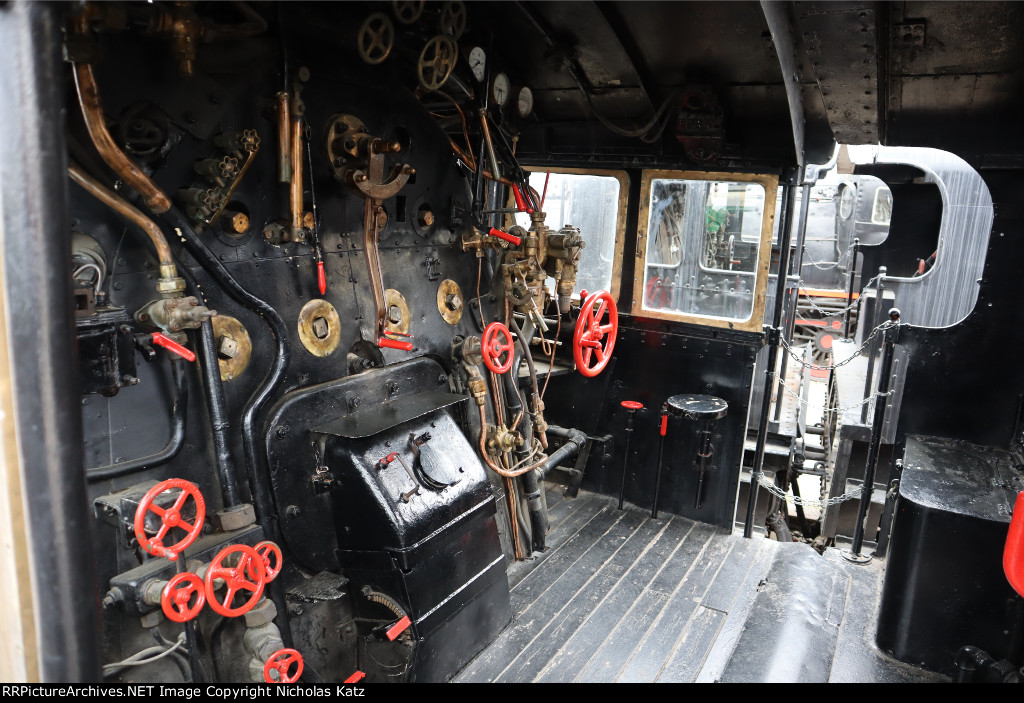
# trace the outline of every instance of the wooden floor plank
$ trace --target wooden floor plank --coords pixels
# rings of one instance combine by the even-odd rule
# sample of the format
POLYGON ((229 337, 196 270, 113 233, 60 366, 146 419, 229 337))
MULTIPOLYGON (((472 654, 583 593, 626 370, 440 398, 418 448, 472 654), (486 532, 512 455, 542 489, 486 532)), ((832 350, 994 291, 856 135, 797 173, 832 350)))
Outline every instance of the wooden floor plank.
POLYGON ((686 573, 677 575, 677 585, 663 611, 649 627, 648 631, 642 638, 637 638, 616 680, 627 682, 650 682, 656 679, 689 625, 691 618, 724 564, 728 562, 730 553, 736 545, 725 535, 716 533, 709 540, 706 547, 686 573))
POLYGON ((700 605, 694 614, 688 626, 678 642, 674 652, 655 680, 659 682, 684 683, 692 682, 717 636, 726 617, 727 613, 700 605))
MULTIPOLYGON (((572 636, 552 658, 536 680, 544 682, 568 682, 574 680, 610 633, 627 614, 632 606, 647 588, 650 582, 670 562, 673 555, 695 526, 693 522, 676 516, 666 524, 662 525, 633 566, 611 590, 607 598, 576 633, 572 636)), ((660 521, 651 520, 647 525, 656 527, 660 521)))
POLYGON ((514 621, 499 637, 458 676, 460 681, 471 682, 500 680, 503 673, 577 593, 584 584, 603 566, 644 520, 643 515, 622 511, 602 509, 577 535, 580 539, 566 543, 561 560, 557 556, 548 560, 532 574, 528 586, 517 600, 514 592, 513 603, 514 621))

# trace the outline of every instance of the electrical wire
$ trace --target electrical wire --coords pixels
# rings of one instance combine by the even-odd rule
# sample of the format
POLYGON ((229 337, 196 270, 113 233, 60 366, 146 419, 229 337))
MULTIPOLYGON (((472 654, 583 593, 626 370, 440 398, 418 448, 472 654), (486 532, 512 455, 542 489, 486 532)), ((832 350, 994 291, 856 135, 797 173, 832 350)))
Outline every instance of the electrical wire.
POLYGON ((99 295, 102 286, 103 278, 103 272, 97 264, 93 263, 86 263, 75 270, 72 274, 72 280, 76 280, 81 273, 89 269, 96 270, 97 278, 94 288, 94 294, 99 295))
POLYGON ((159 646, 151 647, 143 650, 125 659, 120 662, 104 665, 103 670, 104 675, 107 676, 115 674, 121 670, 128 667, 150 664, 170 655, 185 643, 185 633, 183 632, 177 639, 173 645, 169 647, 159 646))

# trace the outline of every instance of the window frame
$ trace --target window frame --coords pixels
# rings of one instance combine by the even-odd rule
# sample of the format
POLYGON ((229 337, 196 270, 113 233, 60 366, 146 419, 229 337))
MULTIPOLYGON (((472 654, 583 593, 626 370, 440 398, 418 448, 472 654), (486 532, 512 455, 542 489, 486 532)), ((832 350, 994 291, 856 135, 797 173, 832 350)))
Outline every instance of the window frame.
POLYGON ((637 265, 629 314, 638 318, 649 318, 687 323, 701 326, 761 332, 763 323, 769 270, 771 260, 772 244, 778 188, 778 176, 769 174, 682 171, 678 170, 644 169, 642 173, 635 254, 637 265), (765 192, 764 207, 754 289, 754 297, 751 315, 745 320, 740 320, 642 308, 647 268, 647 240, 650 212, 650 196, 652 182, 657 179, 719 181, 760 184, 765 192))
MULTIPOLYGON (((619 183, 618 206, 616 218, 615 242, 612 260, 611 283, 609 293, 614 300, 618 301, 621 289, 622 267, 624 252, 627 206, 628 206, 630 178, 627 171, 620 169, 599 169, 521 164, 522 169, 531 175, 550 173, 557 174, 614 177, 619 183)), ((545 221, 551 231, 556 232, 565 224, 574 223, 559 223, 554 226, 545 221)), ((510 213, 506 220, 507 227, 516 224, 515 215, 510 213)), ((581 300, 579 289, 575 287, 571 299, 581 300)), ((510 207, 516 207, 510 192, 510 207)), ((580 234, 587 240, 587 231, 580 234)))

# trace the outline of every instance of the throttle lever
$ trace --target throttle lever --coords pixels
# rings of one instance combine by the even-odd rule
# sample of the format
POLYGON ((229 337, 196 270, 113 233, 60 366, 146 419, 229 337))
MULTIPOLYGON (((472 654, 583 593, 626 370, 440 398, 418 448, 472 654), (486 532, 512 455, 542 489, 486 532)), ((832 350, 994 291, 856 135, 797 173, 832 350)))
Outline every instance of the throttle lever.
POLYGON ((197 359, 195 353, 161 333, 153 333, 151 337, 153 343, 164 348, 173 353, 190 362, 193 362, 197 359))

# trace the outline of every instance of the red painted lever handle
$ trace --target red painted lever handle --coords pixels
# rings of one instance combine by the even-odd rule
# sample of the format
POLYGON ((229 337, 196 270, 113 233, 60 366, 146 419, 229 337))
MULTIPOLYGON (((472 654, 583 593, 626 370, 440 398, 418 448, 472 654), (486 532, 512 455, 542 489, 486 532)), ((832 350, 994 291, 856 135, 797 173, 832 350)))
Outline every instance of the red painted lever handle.
POLYGON ((323 261, 317 261, 317 273, 318 287, 321 295, 325 295, 327 287, 325 269, 323 261))
POLYGON ((386 337, 381 337, 378 342, 378 346, 382 348, 392 348, 407 351, 413 351, 414 345, 410 342, 403 342, 390 339, 386 337))
POLYGON ((152 333, 152 342, 174 353, 190 362, 194 362, 196 358, 196 354, 183 346, 175 342, 161 333, 152 333))
POLYGON ((531 215, 534 211, 526 201, 523 195, 522 191, 518 185, 513 185, 512 187, 514 196, 518 209, 531 215))
POLYGON ((356 672, 346 679, 345 679, 343 683, 348 684, 355 683, 363 679, 367 675, 361 671, 356 671, 356 672))
POLYGON ((662 437, 666 436, 667 432, 668 417, 666 413, 661 416, 660 434, 662 437))
POLYGON ((488 233, 489 235, 505 241, 517 246, 521 245, 521 238, 492 227, 488 233))

